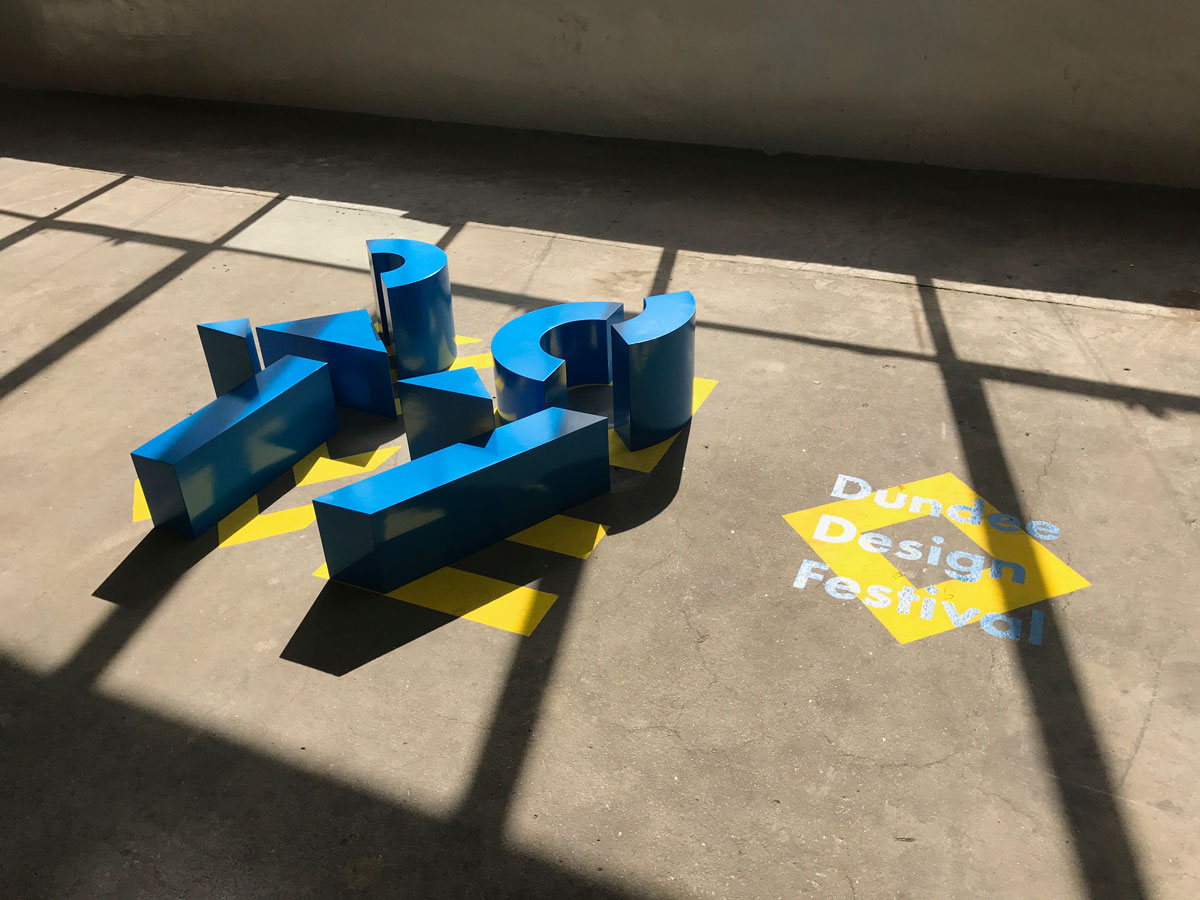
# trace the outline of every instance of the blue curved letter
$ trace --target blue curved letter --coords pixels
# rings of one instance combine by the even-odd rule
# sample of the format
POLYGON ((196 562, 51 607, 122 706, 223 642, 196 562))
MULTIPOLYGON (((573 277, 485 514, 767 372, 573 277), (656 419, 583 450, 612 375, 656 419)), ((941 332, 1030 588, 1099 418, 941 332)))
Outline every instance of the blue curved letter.
POLYGON ((367 241, 371 272, 380 313, 384 342, 394 347, 396 364, 400 378, 413 377, 447 369, 457 357, 447 257, 442 249, 426 242, 402 239, 377 239, 367 241))
POLYGON ((685 425, 692 415, 695 330, 695 299, 689 290, 644 298, 644 311, 636 317, 613 325, 612 358, 614 426, 629 450, 642 449, 667 439, 685 425))
POLYGON ((623 316, 623 304, 610 302, 576 302, 534 310, 506 323, 492 340, 498 411, 502 419, 509 422, 554 406, 566 407, 568 387, 585 384, 608 384, 611 380, 610 328, 623 316))

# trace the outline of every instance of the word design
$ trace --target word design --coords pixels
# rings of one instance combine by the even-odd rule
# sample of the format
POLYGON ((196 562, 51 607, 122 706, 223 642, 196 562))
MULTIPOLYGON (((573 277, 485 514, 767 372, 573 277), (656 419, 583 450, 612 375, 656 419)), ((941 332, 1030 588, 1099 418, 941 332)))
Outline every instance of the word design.
MULTIPOLYGON (((1043 545, 1060 537, 1060 530, 1050 522, 1035 520, 1023 523, 1014 516, 1000 512, 950 472, 905 485, 876 491, 862 478, 840 474, 831 493, 836 502, 784 515, 784 519, 812 548, 821 560, 804 559, 793 584, 799 590, 818 583, 835 599, 861 601, 900 643, 905 644, 978 621, 986 633, 1019 641, 1023 619, 1007 614, 1018 608, 1089 586, 1088 582, 1043 545), (893 539, 885 529, 926 517, 946 522, 956 537, 964 537, 983 553, 957 549, 947 551, 945 537, 936 534, 927 541, 893 539), (888 557, 938 569, 945 579, 918 590, 888 557)), ((1043 614, 1034 610, 1026 638, 1032 644, 1042 643, 1043 614)))

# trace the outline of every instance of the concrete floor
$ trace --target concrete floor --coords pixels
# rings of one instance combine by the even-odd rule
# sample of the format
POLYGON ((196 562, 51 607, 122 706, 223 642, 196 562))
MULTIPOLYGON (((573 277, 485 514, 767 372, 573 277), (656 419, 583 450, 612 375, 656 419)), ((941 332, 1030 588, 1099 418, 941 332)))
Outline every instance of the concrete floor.
MULTIPOLYGON (((272 111, 0 94, 0 423, 0 668, 1 813, 0 897, 1192 898, 1200 894, 1200 656, 1194 624, 1200 427, 1200 203, 1196 194, 272 111), (647 293, 690 288, 698 299, 697 374, 720 382, 684 436, 649 476, 614 468, 614 494, 576 513, 613 527, 586 562, 504 543, 462 566, 559 596, 530 638, 319 581, 316 527, 219 548, 215 535, 185 543, 131 522, 131 449, 212 398, 194 323, 248 315, 257 324, 370 305, 363 241, 385 235, 438 241, 450 255, 458 333, 483 340, 523 310, 565 300, 623 300, 634 311, 647 293), (1092 586, 1015 611, 1026 631, 1017 642, 972 624, 901 645, 863 604, 792 582, 812 548, 781 516, 827 503, 839 473, 885 488, 951 472, 1002 511, 1060 528, 1051 550, 1092 586)), ((352 453, 405 443, 395 423, 348 416, 331 454, 352 453)), ((266 512, 297 506, 340 482, 263 495, 266 512)), ((892 532, 928 541, 930 518, 892 532)))

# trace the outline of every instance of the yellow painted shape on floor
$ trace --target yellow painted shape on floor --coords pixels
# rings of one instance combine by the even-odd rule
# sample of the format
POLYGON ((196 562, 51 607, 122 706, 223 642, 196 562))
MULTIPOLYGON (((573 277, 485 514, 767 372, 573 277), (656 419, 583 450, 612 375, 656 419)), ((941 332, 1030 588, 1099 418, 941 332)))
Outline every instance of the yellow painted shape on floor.
POLYGON ((260 513, 257 498, 252 497, 218 524, 219 546, 225 547, 272 537, 305 529, 315 521, 315 511, 312 504, 268 513, 260 513))
POLYGON ((645 473, 651 472, 658 464, 676 439, 678 435, 673 435, 665 441, 638 451, 630 451, 614 428, 608 430, 608 442, 610 465, 634 470, 645 473))
MULTIPOLYGON (((395 599, 524 636, 530 635, 556 600, 556 595, 445 566, 386 595, 395 599)), ((320 578, 329 579, 327 564, 322 564, 313 574, 320 578)))
POLYGON ((259 507, 256 495, 252 496, 231 513, 222 519, 218 524, 218 536, 220 544, 223 545, 239 531, 247 526, 259 513, 259 507))
POLYGON ((458 357, 450 367, 450 371, 469 367, 473 367, 477 369, 484 369, 491 368, 494 364, 494 359, 490 353, 483 353, 458 357))
MULTIPOLYGON (((867 607, 902 645, 956 628, 942 602, 953 603, 960 615, 973 608, 979 611, 968 620, 974 623, 982 614, 1001 613, 1090 586, 1089 582, 1026 532, 1002 532, 987 524, 987 517, 999 511, 951 472, 886 489, 885 497, 900 493, 939 501, 943 510, 959 504, 969 507, 984 500, 980 526, 941 518, 938 525, 956 528, 993 558, 1019 564, 1025 571, 1025 583, 1014 583, 1008 573, 998 580, 985 571, 976 582, 948 580, 937 583, 936 606, 932 620, 921 619, 917 611, 921 603, 914 603, 907 614, 899 613, 895 601, 882 608, 867 607)), ((896 597, 904 587, 916 588, 882 553, 865 550, 856 540, 838 543, 814 539, 816 526, 825 513, 852 521, 860 535, 925 516, 928 507, 922 503, 920 512, 912 512, 909 505, 894 510, 879 506, 870 495, 862 499, 842 500, 785 515, 784 520, 800 535, 836 575, 855 580, 864 593, 870 584, 891 587, 896 597)))
POLYGON ((337 459, 330 458, 326 444, 323 444, 293 467, 293 475, 297 486, 313 484, 361 474, 373 471, 393 456, 400 447, 383 447, 367 453, 357 454, 337 459))
POLYGON ((135 479, 133 493, 132 518, 133 523, 149 520, 151 516, 140 480, 135 479))
POLYGON ((607 533, 607 527, 596 523, 564 515, 556 515, 512 536, 508 540, 525 545, 583 559, 587 558, 607 533))
MULTIPOLYGON (((676 439, 677 434, 660 443, 637 451, 631 451, 620 437, 615 430, 610 429, 608 437, 610 464, 614 466, 649 473, 656 467, 676 439)), ((718 383, 715 379, 695 378, 693 382, 693 416, 698 411, 718 383)))
POLYGON ((460 346, 475 343, 479 343, 482 339, 457 335, 455 337, 455 345, 460 346))
POLYGON ((697 412, 719 382, 717 380, 702 378, 694 378, 693 385, 693 402, 692 411, 693 415, 697 412))
MULTIPOLYGON (((368 452, 335 459, 330 458, 327 446, 322 444, 292 467, 296 486, 308 485, 363 474, 375 470, 399 451, 400 447, 384 447, 368 452)), ((132 519, 134 523, 151 518, 140 481, 136 479, 134 485, 132 519)), ((231 519, 247 506, 244 504, 227 518, 231 519)), ((401 410, 397 400, 397 414, 401 410)))

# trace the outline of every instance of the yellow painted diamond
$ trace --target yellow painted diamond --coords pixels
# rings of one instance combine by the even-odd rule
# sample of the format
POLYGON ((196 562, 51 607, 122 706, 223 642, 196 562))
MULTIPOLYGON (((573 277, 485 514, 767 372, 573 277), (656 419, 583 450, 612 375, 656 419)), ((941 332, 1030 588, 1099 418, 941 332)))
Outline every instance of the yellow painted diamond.
POLYGON ((784 519, 841 579, 837 589, 857 596, 900 643, 907 643, 959 627, 989 614, 999 614, 1089 586, 1088 582, 1009 517, 1003 515, 956 476, 948 473, 883 490, 885 499, 902 493, 913 499, 892 508, 880 505, 869 491, 860 498, 842 500, 785 515, 784 519), (918 594, 914 585, 889 561, 878 542, 862 535, 928 515, 936 508, 957 529, 997 561, 988 573, 977 573, 973 581, 950 578, 918 594), (844 525, 836 534, 828 528, 833 517, 852 523, 856 541, 844 525), (955 516, 949 513, 955 506, 961 509, 955 516))

